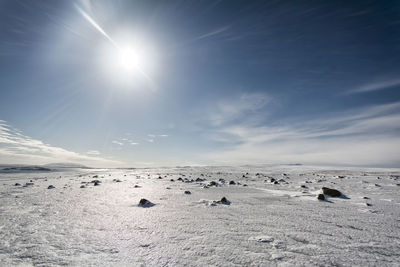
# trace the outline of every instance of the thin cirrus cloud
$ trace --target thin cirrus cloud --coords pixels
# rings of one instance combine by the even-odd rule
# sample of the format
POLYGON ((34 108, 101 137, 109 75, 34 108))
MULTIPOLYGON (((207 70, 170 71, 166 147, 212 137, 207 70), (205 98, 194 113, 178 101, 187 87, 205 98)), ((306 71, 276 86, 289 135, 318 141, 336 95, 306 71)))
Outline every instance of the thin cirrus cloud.
POLYGON ((349 94, 362 93, 377 91, 394 88, 395 87, 400 87, 400 79, 389 79, 391 80, 386 80, 372 83, 366 84, 368 85, 361 86, 352 90, 348 91, 349 94))
POLYGON ((121 142, 116 140, 113 140, 112 143, 113 144, 117 145, 122 146, 125 144, 121 142))
POLYGON ((87 152, 86 153, 86 154, 91 155, 100 155, 101 153, 99 151, 95 150, 91 150, 87 152))
POLYGON ((212 126, 220 126, 232 123, 234 121, 246 119, 247 122, 249 122, 260 119, 259 116, 265 117, 265 113, 260 112, 266 107, 266 105, 272 101, 271 97, 265 94, 261 93, 246 93, 230 98, 232 99, 225 99, 215 104, 217 105, 209 110, 211 110, 208 115, 208 119, 212 126))
POLYGON ((97 151, 90 151, 86 153, 86 155, 71 151, 58 147, 52 146, 41 141, 27 136, 22 133, 18 130, 9 125, 6 121, 0 120, 0 163, 17 164, 44 164, 58 162, 77 163, 84 164, 95 167, 98 166, 117 166, 122 164, 121 162, 104 158, 99 156, 101 154, 97 151))
MULTIPOLYGON (((122 138, 120 139, 111 141, 111 143, 117 146, 121 147, 126 145, 130 145, 135 146, 140 144, 140 143, 128 138, 122 138)), ((146 137, 141 139, 139 137, 140 140, 145 141, 149 143, 154 143, 157 138, 164 138, 169 136, 166 134, 147 134, 147 136, 146 137)))
POLYGON ((123 138, 119 140, 113 140, 111 143, 118 146, 131 145, 139 145, 139 143, 138 143, 126 138, 123 138))
MULTIPOLYGON (((214 131, 209 134, 209 138, 224 145, 206 155, 206 159, 212 162, 224 164, 281 163, 327 164, 354 165, 387 166, 391 167, 400 165, 400 106, 400 102, 354 109, 344 112, 327 115, 316 119, 298 122, 289 122, 271 125, 258 119, 258 123, 249 124, 242 120, 235 120, 236 117, 242 117, 251 114, 256 118, 261 118, 266 111, 265 109, 255 110, 251 107, 255 102, 253 97, 248 97, 246 101, 239 97, 241 105, 226 113, 218 114, 218 124, 215 123, 215 116, 210 116, 209 120, 210 126, 214 126, 214 131)), ((238 100, 233 100, 230 107, 234 107, 238 100)))

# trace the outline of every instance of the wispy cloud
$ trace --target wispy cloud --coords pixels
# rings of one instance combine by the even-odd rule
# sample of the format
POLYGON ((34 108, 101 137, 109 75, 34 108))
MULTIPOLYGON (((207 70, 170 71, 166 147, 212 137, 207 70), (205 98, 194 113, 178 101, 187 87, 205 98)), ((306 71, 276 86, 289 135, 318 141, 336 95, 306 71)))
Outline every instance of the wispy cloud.
POLYGON ((64 162, 85 164, 91 166, 115 166, 123 164, 118 161, 106 159, 98 156, 99 154, 93 153, 96 151, 89 151, 87 155, 74 152, 58 147, 52 146, 41 141, 30 137, 23 134, 18 130, 9 125, 6 121, 0 120, 0 162, 14 164, 43 164, 55 162, 64 162))
POLYGON ((145 140, 150 143, 154 143, 157 138, 162 137, 168 137, 168 135, 166 134, 149 134, 147 135, 149 138, 145 140))
POLYGON ((219 28, 218 28, 211 31, 207 33, 201 35, 195 38, 194 39, 194 40, 198 40, 202 39, 207 38, 218 35, 228 30, 229 30, 230 26, 224 26, 219 28))
MULTIPOLYGON (((271 100, 271 98, 265 94, 259 93, 246 93, 238 96, 233 97, 229 99, 225 99, 217 103, 215 107, 210 110, 208 118, 213 126, 219 126, 232 123, 238 120, 242 120, 247 117, 246 121, 249 122, 260 119, 258 116, 260 115, 259 111, 265 108, 265 107, 271 100)), ((265 113, 262 115, 265 116, 265 113)))
POLYGON ((87 152, 86 153, 86 154, 91 155, 100 155, 101 153, 99 151, 95 150, 91 150, 87 152))
POLYGON ((399 166, 400 162, 400 106, 400 102, 389 104, 381 105, 360 109, 354 109, 347 112, 333 114, 321 118, 298 122, 276 124, 272 126, 266 123, 250 125, 242 121, 237 121, 229 116, 229 123, 223 124, 216 128, 210 138, 225 145, 208 155, 212 161, 228 164, 237 163, 291 163, 296 162, 312 164, 333 164, 399 166))
POLYGON ((362 93, 374 91, 389 89, 395 87, 399 87, 400 85, 400 78, 396 78, 398 79, 393 79, 375 82, 369 83, 349 91, 348 93, 351 94, 358 93, 362 93))
POLYGON ((125 145, 121 142, 116 140, 113 140, 112 143, 120 146, 125 145))

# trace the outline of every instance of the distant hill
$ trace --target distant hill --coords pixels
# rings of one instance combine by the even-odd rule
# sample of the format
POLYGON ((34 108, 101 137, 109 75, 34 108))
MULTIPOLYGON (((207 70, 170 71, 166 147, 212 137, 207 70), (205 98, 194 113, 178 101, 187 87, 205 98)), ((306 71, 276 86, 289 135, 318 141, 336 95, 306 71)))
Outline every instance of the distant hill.
POLYGON ((0 164, 0 172, 45 172, 56 171, 60 171, 60 169, 89 169, 91 168, 80 164, 70 163, 50 163, 52 164, 41 165, 41 166, 36 165, 32 165, 10 164, 0 164))
POLYGON ((91 168, 86 166, 85 165, 73 163, 49 163, 51 164, 47 164, 43 165, 43 167, 50 168, 91 168))
POLYGON ((5 167, 0 170, 4 171, 8 171, 13 172, 26 171, 30 172, 31 171, 53 171, 49 168, 48 168, 40 166, 8 166, 10 167, 5 167))

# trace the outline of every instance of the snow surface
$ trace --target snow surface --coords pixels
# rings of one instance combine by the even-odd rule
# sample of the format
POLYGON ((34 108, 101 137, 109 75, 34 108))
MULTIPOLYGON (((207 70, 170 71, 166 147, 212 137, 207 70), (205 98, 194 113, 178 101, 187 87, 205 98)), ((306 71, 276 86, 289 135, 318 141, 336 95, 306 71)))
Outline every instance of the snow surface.
POLYGON ((199 167, 144 169, 78 169, 54 172, 0 173, 0 266, 185 266, 332 266, 400 266, 400 169, 388 169, 322 168, 301 166, 247 166, 243 167, 199 167), (316 200, 323 186, 340 190, 345 195, 340 198, 327 197, 326 201, 316 200), (137 205, 143 197, 156 205, 145 207, 137 205), (230 202, 224 203, 219 200, 224 196, 230 202), (211 181, 218 182, 217 186, 208 186, 211 181), (200 182, 192 181, 198 178, 206 180, 200 182), (271 183, 271 178, 277 180, 278 184, 271 183), (96 187, 92 180, 100 180, 96 187), (229 185, 229 181, 235 181, 236 185, 229 185))

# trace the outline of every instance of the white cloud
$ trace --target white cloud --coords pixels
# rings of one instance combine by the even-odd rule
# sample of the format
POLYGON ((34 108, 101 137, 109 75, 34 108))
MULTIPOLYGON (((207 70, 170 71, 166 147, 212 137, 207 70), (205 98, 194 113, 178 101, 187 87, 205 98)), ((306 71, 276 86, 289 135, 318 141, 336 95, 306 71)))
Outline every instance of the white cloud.
POLYGON ((122 142, 115 140, 113 141, 112 142, 112 143, 120 146, 124 145, 122 142))
POLYGON ((400 86, 400 80, 399 78, 397 79, 393 79, 375 82, 374 82, 361 86, 358 88, 351 90, 348 92, 349 94, 356 93, 363 93, 368 92, 381 90, 388 89, 393 87, 400 86))
POLYGON ((87 152, 86 153, 86 154, 91 155, 100 155, 100 152, 96 150, 91 150, 87 152))
POLYGON ((220 126, 231 123, 235 120, 238 120, 246 118, 246 121, 250 123, 255 120, 259 120, 259 111, 265 108, 267 104, 271 101, 270 97, 265 94, 258 93, 254 93, 250 94, 242 94, 242 95, 221 101, 217 103, 215 108, 212 108, 208 118, 213 126, 220 126))
POLYGON ((225 27, 221 27, 213 30, 207 33, 201 35, 193 39, 193 41, 196 40, 198 40, 214 36, 218 35, 228 30, 229 30, 230 26, 223 26, 225 27))
POLYGON ((106 159, 93 154, 84 155, 61 148, 52 146, 43 142, 24 135, 18 130, 10 126, 4 121, 0 121, 0 162, 12 164, 43 164, 55 162, 61 162, 85 164, 89 166, 113 166, 120 165, 121 162, 106 159))
POLYGON ((243 123, 233 123, 219 127, 212 137, 217 142, 226 143, 228 148, 220 149, 208 155, 210 160, 226 164, 233 163, 292 163, 296 162, 312 164, 333 164, 399 166, 400 160, 400 102, 382 105, 360 109, 355 109, 349 112, 333 114, 329 117, 287 124, 282 124, 275 126, 253 126, 243 123))

